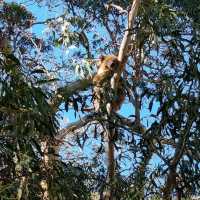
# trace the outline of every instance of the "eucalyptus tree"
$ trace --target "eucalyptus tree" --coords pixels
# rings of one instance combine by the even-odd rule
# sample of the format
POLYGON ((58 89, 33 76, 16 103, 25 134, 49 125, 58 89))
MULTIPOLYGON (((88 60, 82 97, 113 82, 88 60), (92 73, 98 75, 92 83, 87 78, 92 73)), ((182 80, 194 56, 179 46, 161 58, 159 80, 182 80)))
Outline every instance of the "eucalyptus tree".
MULTIPOLYGON (((109 199, 137 199, 152 198, 156 196, 170 199, 175 192, 177 199, 199 194, 199 120, 200 116, 199 97, 199 48, 199 0, 190 1, 156 0, 141 1, 134 23, 129 25, 132 1, 92 1, 70 0, 50 1, 38 0, 33 2, 37 5, 47 5, 51 11, 56 10, 56 16, 42 20, 30 19, 28 27, 35 27, 43 25, 47 34, 43 41, 33 42, 39 49, 42 44, 50 45, 54 52, 60 51, 67 52, 58 59, 50 57, 54 54, 39 52, 45 59, 40 64, 41 68, 36 68, 43 79, 50 66, 56 66, 52 72, 56 73, 57 82, 53 79, 54 87, 47 84, 45 87, 46 91, 51 91, 52 97, 48 97, 51 103, 49 109, 53 111, 53 116, 63 108, 67 112, 74 111, 77 121, 67 124, 66 128, 60 130, 56 137, 61 143, 57 145, 63 146, 75 144, 76 149, 80 148, 85 154, 91 152, 87 159, 78 159, 78 154, 73 156, 79 166, 89 165, 92 169, 87 175, 96 174, 92 183, 90 178, 87 187, 98 194, 98 198, 103 199, 105 190, 107 186, 107 169, 104 161, 106 150, 104 130, 104 120, 96 113, 88 113, 84 111, 92 107, 92 94, 91 75, 97 59, 101 55, 118 54, 124 37, 128 32, 129 40, 124 52, 127 59, 126 67, 123 73, 124 87, 126 94, 126 100, 120 112, 110 120, 118 130, 114 145, 115 149, 115 194, 109 199), (66 137, 66 144, 61 142, 66 137)), ((61 197, 56 198, 67 199, 66 193, 60 190, 61 197)), ((73 154, 74 148, 67 147, 67 152, 73 154)), ((25 59, 30 60, 28 55, 35 55, 29 52, 25 59)), ((15 55, 19 58, 21 50, 15 55)), ((22 64, 30 62, 23 60, 22 64)), ((33 58, 31 64, 36 62, 33 58)), ((68 156, 66 163, 70 162, 68 156)), ((37 82, 34 76, 32 80, 37 82)))

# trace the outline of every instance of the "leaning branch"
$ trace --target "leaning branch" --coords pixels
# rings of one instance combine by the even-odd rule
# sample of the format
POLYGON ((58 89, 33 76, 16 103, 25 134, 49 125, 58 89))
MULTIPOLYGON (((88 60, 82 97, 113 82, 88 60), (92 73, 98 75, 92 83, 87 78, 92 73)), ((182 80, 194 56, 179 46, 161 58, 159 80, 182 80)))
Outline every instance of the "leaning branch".
POLYGON ((59 133, 56 137, 56 141, 57 140, 61 142, 63 141, 63 140, 66 136, 75 132, 81 128, 85 126, 89 123, 95 120, 97 116, 96 113, 92 113, 90 114, 85 116, 78 121, 71 123, 65 128, 59 131, 59 133))
POLYGON ((123 61, 126 55, 127 55, 128 47, 129 44, 131 39, 131 30, 133 26, 135 18, 137 14, 140 3, 140 0, 134 0, 132 4, 132 6, 128 16, 128 26, 126 30, 125 31, 124 37, 123 37, 121 45, 119 50, 118 59, 119 61, 123 61))
POLYGON ((56 111, 57 110, 60 104, 63 100, 72 95, 78 92, 86 90, 86 89, 92 85, 92 78, 88 78, 90 79, 86 79, 78 80, 68 85, 67 85, 64 87, 58 89, 56 94, 53 98, 52 103, 53 109, 54 107, 56 111))
MULTIPOLYGON (((128 26, 126 30, 125 31, 124 36, 121 43, 118 55, 118 59, 125 67, 126 59, 127 61, 128 47, 129 46, 131 39, 131 31, 133 27, 134 21, 137 14, 140 2, 140 0, 133 0, 132 6, 128 16, 128 26)), ((119 81, 122 73, 123 73, 124 67, 123 68, 121 67, 114 73, 111 79, 111 88, 115 90, 118 86, 119 81)))

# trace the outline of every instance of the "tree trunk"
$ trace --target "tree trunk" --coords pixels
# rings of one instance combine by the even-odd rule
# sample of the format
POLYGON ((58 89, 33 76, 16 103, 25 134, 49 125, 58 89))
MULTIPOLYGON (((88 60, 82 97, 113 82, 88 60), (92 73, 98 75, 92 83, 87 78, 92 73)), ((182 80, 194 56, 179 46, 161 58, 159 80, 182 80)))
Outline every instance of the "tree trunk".
POLYGON ((24 176, 23 175, 20 179, 20 183, 17 193, 17 200, 21 200, 23 197, 24 189, 26 185, 26 180, 28 179, 24 176))
POLYGON ((107 181, 107 188, 105 194, 104 200, 114 200, 115 198, 115 188, 116 190, 115 181, 115 158, 114 151, 115 153, 114 142, 115 142, 114 139, 116 133, 116 129, 115 129, 109 125, 108 126, 106 129, 106 133, 107 139, 106 137, 107 147, 107 160, 108 164, 107 167, 108 171, 107 178, 106 183, 107 181))
POLYGON ((176 176, 177 176, 176 172, 176 168, 172 168, 171 170, 170 168, 169 174, 168 174, 165 186, 163 190, 163 199, 170 200, 172 199, 171 195, 172 191, 176 185, 176 176))
POLYGON ((48 144, 47 140, 45 140, 41 142, 41 149, 43 153, 43 156, 42 160, 43 160, 41 168, 44 174, 43 176, 44 178, 40 181, 40 185, 43 191, 42 198, 42 200, 49 200, 48 184, 47 180, 48 176, 48 172, 47 174, 49 167, 49 159, 48 148, 48 144))

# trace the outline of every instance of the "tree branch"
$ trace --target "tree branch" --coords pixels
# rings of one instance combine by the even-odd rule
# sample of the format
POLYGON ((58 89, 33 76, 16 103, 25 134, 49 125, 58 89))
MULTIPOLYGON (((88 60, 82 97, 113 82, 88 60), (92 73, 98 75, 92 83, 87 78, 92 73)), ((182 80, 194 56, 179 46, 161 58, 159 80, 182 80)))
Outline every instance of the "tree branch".
POLYGON ((121 7, 121 6, 111 3, 108 4, 105 4, 105 8, 108 10, 112 7, 119 11, 120 14, 126 13, 125 14, 128 12, 121 7))
POLYGON ((177 170, 177 166, 181 158, 182 157, 185 150, 185 147, 188 139, 188 135, 190 130, 192 126, 192 122, 190 121, 189 121, 186 126, 186 128, 185 132, 182 132, 182 133, 179 140, 178 144, 177 144, 175 152, 173 158, 170 162, 169 168, 169 172, 167 176, 165 185, 163 189, 163 199, 165 199, 167 200, 171 198, 171 193, 173 189, 177 186, 176 179, 177 175, 176 170, 177 170))
POLYGON ((61 88, 58 88, 56 95, 53 97, 52 104, 54 105, 52 105, 55 110, 57 110, 59 106, 65 98, 70 96, 78 92, 86 90, 88 87, 92 85, 92 78, 90 78, 86 79, 78 80, 72 83, 61 88))
MULTIPOLYGON (((90 123, 93 121, 99 121, 103 122, 104 121, 108 121, 103 117, 101 117, 97 112, 96 114, 95 112, 85 116, 78 121, 71 123, 65 128, 59 131, 59 133, 56 137, 56 138, 58 141, 62 141, 65 137, 73 132, 74 132, 83 127, 89 123, 90 123)), ((118 121, 115 125, 121 127, 122 127, 121 124, 130 128, 128 129, 133 132, 142 132, 142 135, 145 131, 146 130, 142 127, 139 127, 134 123, 135 122, 126 118, 121 115, 117 114, 114 113, 115 117, 114 115, 113 117, 119 120, 118 121)))
POLYGON ((96 120, 97 116, 97 114, 96 113, 92 113, 90 114, 85 116, 78 121, 71 123, 65 128, 59 131, 59 133, 56 137, 56 141, 57 140, 62 142, 65 137, 69 134, 76 131, 77 130, 83 127, 89 123, 95 120, 96 120))
POLYGON ((121 44, 118 56, 118 60, 121 61, 123 61, 125 56, 126 56, 128 48, 128 43, 129 45, 131 37, 131 33, 130 30, 132 29, 134 22, 135 18, 137 14, 140 3, 140 0, 133 0, 132 6, 128 16, 128 26, 126 30, 125 29, 125 33, 122 41, 121 44))
POLYGON ((125 62, 126 62, 128 47, 129 44, 131 39, 131 30, 133 26, 135 18, 136 17, 140 2, 140 0, 133 0, 132 6, 128 16, 128 26, 126 30, 122 41, 120 47, 118 55, 118 59, 121 63, 123 66, 124 67, 120 67, 113 75, 111 79, 111 88, 115 90, 118 88, 118 83, 122 73, 124 69, 125 62))

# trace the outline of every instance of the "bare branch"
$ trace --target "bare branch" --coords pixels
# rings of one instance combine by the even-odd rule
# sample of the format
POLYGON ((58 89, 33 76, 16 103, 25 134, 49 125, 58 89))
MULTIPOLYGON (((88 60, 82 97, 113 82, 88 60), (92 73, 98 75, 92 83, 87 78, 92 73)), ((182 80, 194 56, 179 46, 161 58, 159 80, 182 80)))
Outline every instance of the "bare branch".
POLYGON ((124 58, 127 53, 128 45, 130 42, 131 37, 130 37, 131 35, 130 30, 133 26, 135 18, 136 17, 140 2, 140 0, 133 0, 132 6, 130 12, 129 11, 128 22, 128 26, 125 32, 120 48, 118 56, 119 61, 123 61, 124 58))
POLYGON ((59 133, 56 137, 56 140, 60 141, 64 141, 63 140, 68 134, 72 133, 88 124, 89 123, 95 120, 97 116, 96 113, 92 113, 90 114, 86 116, 85 116, 78 121, 71 123, 65 128, 59 131, 59 133))
MULTIPOLYGON (((65 128, 59 131, 58 137, 57 135, 56 138, 58 141, 62 141, 66 136, 72 133, 73 133, 79 129, 83 127, 89 123, 96 121, 102 121, 100 122, 106 121, 108 120, 103 117, 102 117, 97 113, 94 112, 90 114, 85 116, 78 121, 71 123, 65 128)), ((114 113, 115 116, 112 116, 118 119, 118 122, 116 122, 116 126, 122 127, 121 124, 122 124, 127 127, 128 127, 130 131, 136 132, 140 132, 142 135, 145 131, 144 127, 139 127, 134 123, 135 122, 126 118, 121 115, 117 114, 114 113)))
POLYGON ((78 80, 70 84, 65 86, 66 87, 60 88, 58 89, 57 92, 52 101, 53 107, 54 107, 56 111, 57 110, 60 104, 64 99, 64 97, 73 95, 74 94, 78 92, 86 90, 88 87, 92 85, 92 78, 90 78, 86 79, 78 80))

